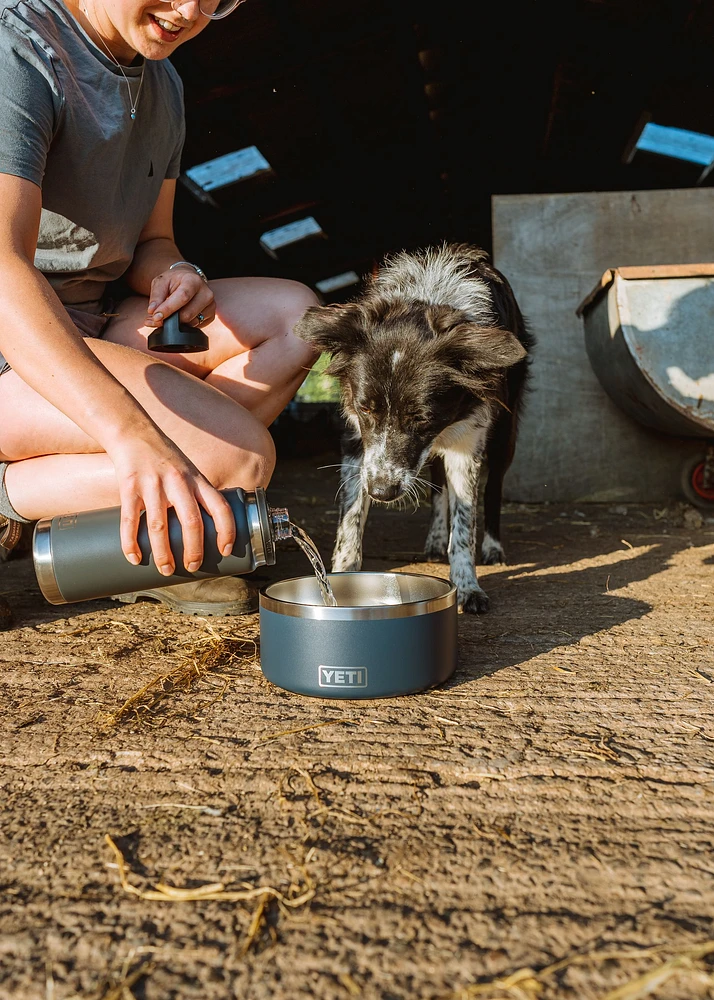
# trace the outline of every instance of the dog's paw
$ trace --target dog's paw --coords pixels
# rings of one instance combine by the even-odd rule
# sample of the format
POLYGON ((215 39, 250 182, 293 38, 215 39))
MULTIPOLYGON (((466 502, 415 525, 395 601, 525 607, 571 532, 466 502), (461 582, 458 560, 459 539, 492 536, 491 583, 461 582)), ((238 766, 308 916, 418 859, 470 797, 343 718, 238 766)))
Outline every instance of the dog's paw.
POLYGON ((481 558, 482 564, 486 565, 505 564, 506 560, 505 553, 500 542, 487 534, 483 538, 481 549, 481 558))
POLYGON ((490 604, 488 596, 480 587, 478 589, 463 593, 460 592, 458 596, 458 610, 467 613, 471 613, 482 614, 488 612, 490 604))
POLYGON ((445 549, 437 548, 426 548, 419 561, 430 563, 442 563, 448 561, 448 554, 445 549))

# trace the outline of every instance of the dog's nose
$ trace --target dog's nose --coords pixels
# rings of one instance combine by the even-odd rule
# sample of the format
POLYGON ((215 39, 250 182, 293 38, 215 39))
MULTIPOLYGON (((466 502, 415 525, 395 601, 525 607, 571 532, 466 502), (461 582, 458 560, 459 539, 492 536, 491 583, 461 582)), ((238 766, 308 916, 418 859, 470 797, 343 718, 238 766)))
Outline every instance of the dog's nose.
POLYGON ((375 484, 370 487, 368 491, 371 497, 376 500, 382 502, 389 502, 400 496, 403 491, 398 484, 375 484))

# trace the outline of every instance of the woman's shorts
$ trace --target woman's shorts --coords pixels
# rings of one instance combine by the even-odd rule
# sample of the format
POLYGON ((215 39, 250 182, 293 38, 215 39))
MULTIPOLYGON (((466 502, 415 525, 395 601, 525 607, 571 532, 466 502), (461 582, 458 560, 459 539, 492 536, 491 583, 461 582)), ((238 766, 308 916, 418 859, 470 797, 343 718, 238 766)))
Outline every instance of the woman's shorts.
MULTIPOLYGON (((99 315, 71 308, 65 307, 76 328, 85 336, 93 338, 101 338, 111 317, 106 314, 111 310, 110 306, 105 313, 99 315)), ((5 482, 5 474, 8 463, 0 462, 0 514, 17 521, 27 523, 26 519, 20 516, 13 508, 8 497, 5 482)), ((0 377, 12 368, 0 353, 0 377)))

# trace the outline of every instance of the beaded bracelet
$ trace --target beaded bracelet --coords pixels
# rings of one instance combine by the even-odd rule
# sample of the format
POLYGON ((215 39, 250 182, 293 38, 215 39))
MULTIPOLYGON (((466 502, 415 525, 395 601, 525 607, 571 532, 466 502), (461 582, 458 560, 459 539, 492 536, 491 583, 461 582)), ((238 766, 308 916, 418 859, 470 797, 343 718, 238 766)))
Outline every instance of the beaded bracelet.
POLYGON ((208 283, 208 279, 204 271, 197 265, 188 261, 180 260, 169 266, 169 271, 181 266, 187 266, 193 269, 205 283, 208 283))

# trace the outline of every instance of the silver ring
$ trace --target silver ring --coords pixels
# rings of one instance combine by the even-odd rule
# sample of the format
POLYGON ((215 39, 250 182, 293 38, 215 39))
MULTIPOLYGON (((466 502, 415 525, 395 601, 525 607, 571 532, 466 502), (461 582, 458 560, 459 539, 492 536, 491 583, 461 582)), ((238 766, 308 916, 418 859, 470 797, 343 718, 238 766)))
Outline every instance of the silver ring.
POLYGON ((196 318, 199 325, 205 322, 206 318, 203 313, 200 312, 197 316, 196 318))

